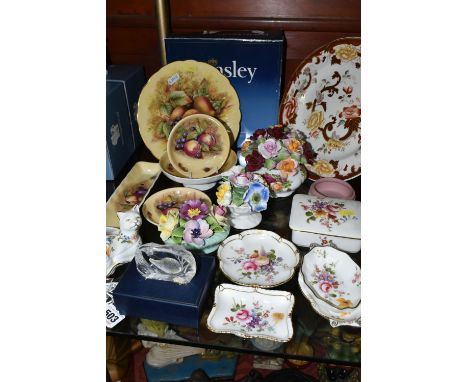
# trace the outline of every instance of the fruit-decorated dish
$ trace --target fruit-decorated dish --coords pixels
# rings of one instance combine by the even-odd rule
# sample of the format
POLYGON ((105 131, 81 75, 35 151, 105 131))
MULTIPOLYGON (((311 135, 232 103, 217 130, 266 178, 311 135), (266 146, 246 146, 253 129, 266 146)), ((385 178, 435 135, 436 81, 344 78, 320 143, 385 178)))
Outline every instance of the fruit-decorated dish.
POLYGON ((163 154, 160 160, 161 169, 165 176, 174 181, 182 184, 187 187, 190 187, 204 191, 209 189, 215 186, 217 182, 221 179, 222 173, 229 170, 236 164, 237 160, 237 156, 235 151, 231 150, 228 158, 221 168, 217 174, 204 178, 192 179, 184 176, 178 172, 170 162, 167 152, 163 154))
POLYGON ((360 89, 361 45, 360 38, 354 37, 336 40, 316 50, 307 57, 296 70, 282 100, 280 111, 280 122, 300 131, 306 134, 314 152, 318 153, 314 164, 306 166, 309 171, 309 178, 315 180, 321 177, 333 177, 345 180, 353 178, 361 174, 361 93, 360 89))
POLYGON ((230 151, 229 137, 226 130, 222 124, 214 118, 207 115, 200 114, 196 114, 185 118, 176 124, 170 134, 167 145, 167 151, 170 162, 177 171, 188 178, 203 178, 219 172, 229 155, 230 151))
POLYGON ((261 338, 279 342, 288 342, 293 336, 293 330, 291 316, 295 300, 293 295, 287 291, 270 290, 226 284, 221 284, 216 288, 213 307, 207 319, 207 326, 209 330, 218 333, 229 333, 244 338, 261 338))
POLYGON ((239 133, 241 116, 238 96, 228 79, 215 68, 208 64, 191 60, 173 62, 163 67, 150 78, 140 95, 137 116, 140 133, 145 144, 159 160, 166 149, 169 136, 176 123, 187 116, 199 113, 208 115, 220 120, 227 130, 230 141, 229 146, 236 140, 239 133))
POLYGON ((344 252, 335 249, 331 247, 314 247, 304 258, 301 270, 307 285, 318 298, 338 309, 356 308, 360 304, 361 298, 361 271, 359 266, 344 252))
POLYGON ((210 209, 212 205, 210 198, 203 192, 195 189, 184 187, 174 187, 176 188, 171 188, 160 191, 150 196, 143 204, 143 216, 151 223, 158 226, 160 220, 160 216, 167 210, 174 208, 179 208, 185 201, 197 199, 206 204, 210 209))
POLYGON ((157 180, 161 172, 161 168, 158 163, 142 162, 137 162, 128 173, 108 200, 106 206, 106 226, 111 227, 119 227, 119 220, 117 212, 122 212, 130 210, 133 206, 142 204, 157 180))
POLYGON ((256 287, 269 288, 285 283, 293 277, 295 268, 299 263, 300 257, 298 250, 292 243, 282 238, 275 233, 264 230, 258 230, 252 229, 225 239, 218 249, 218 257, 220 261, 220 269, 229 279, 237 284, 256 287))

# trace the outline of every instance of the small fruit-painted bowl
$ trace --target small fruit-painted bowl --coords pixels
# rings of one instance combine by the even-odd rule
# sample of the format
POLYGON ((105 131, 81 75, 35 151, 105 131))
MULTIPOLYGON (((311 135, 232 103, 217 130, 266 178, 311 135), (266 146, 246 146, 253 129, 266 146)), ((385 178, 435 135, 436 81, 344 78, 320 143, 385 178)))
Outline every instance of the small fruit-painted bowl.
POLYGON ((178 208, 180 206, 187 200, 194 199, 198 199, 207 204, 211 208, 212 204, 210 198, 203 192, 192 188, 182 187, 175 187, 160 191, 152 195, 144 202, 142 210, 143 215, 147 221, 154 225, 158 226, 158 223, 162 212, 156 207, 169 200, 178 208))
POLYGON ((229 170, 236 164, 237 158, 236 154, 232 149, 228 158, 219 171, 219 173, 208 177, 195 179, 185 177, 176 170, 172 165, 169 160, 167 152, 162 155, 160 159, 160 163, 161 169, 165 176, 174 181, 183 184, 184 187, 189 187, 200 190, 204 191, 213 188, 216 184, 222 177, 222 173, 229 170))
POLYGON ((214 174, 218 172, 226 161, 230 153, 230 142, 228 132, 222 123, 213 117, 203 114, 195 114, 184 118, 175 125, 169 136, 167 144, 167 151, 169 160, 173 167, 181 174, 189 178, 203 178, 214 174))

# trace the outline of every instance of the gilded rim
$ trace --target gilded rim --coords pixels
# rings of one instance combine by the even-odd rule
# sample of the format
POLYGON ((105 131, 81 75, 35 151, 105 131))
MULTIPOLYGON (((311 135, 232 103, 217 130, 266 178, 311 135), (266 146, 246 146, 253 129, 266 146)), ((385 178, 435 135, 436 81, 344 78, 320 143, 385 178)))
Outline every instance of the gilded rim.
POLYGON ((293 294, 285 291, 267 290, 261 288, 232 285, 223 283, 217 286, 215 292, 215 297, 212 310, 207 318, 206 324, 208 329, 215 333, 232 334, 246 339, 255 338, 260 338, 283 343, 290 341, 293 337, 292 314, 295 302, 295 298, 293 294), (210 321, 215 313, 219 293, 225 289, 228 289, 240 292, 251 293, 256 293, 266 295, 268 296, 283 297, 291 301, 290 308, 287 315, 287 323, 288 333, 290 330, 290 334, 285 340, 266 335, 250 335, 237 332, 239 331, 221 330, 215 329, 210 325, 210 321), (281 292, 284 294, 274 294, 271 292, 281 292), (240 290, 235 288, 242 288, 240 290))
MULTIPOLYGON (((360 328, 360 319, 361 317, 349 321, 333 317, 329 317, 323 314, 319 311, 317 307, 317 303, 309 298, 303 289, 301 283, 299 281, 303 273, 299 273, 298 280, 298 284, 301 291, 303 295, 310 304, 313 309, 318 315, 327 320, 331 323, 332 321, 336 322, 340 325, 358 325, 360 328)), ((305 284, 305 280, 302 280, 304 283, 305 284)))
POLYGON ((232 141, 230 147, 236 141, 240 131, 240 125, 241 115, 239 98, 236 91, 227 78, 218 71, 217 69, 206 63, 193 60, 185 60, 181 61, 175 61, 164 66, 152 75, 142 89, 137 106, 137 120, 140 134, 145 145, 158 160, 167 149, 167 138, 164 142, 160 142, 148 140, 146 133, 142 133, 142 129, 148 129, 147 122, 142 120, 142 112, 141 112, 143 105, 148 103, 147 94, 151 92, 150 88, 153 86, 153 82, 157 81, 159 77, 168 70, 167 67, 172 67, 176 68, 194 64, 203 70, 211 72, 214 77, 216 77, 226 91, 229 92, 233 99, 233 107, 232 113, 229 118, 229 123, 222 121, 223 123, 227 125, 230 131, 229 136, 232 141))
MULTIPOLYGON (((356 36, 354 37, 347 37, 339 38, 321 46, 308 55, 296 68, 291 76, 287 86, 286 86, 281 100, 278 120, 282 124, 284 123, 283 118, 283 111, 285 103, 289 90, 299 74, 300 74, 305 65, 311 61, 313 57, 318 56, 322 51, 327 50, 334 46, 348 43, 354 45, 361 44, 361 37, 356 36)), ((351 173, 349 177, 341 178, 336 177, 337 179, 346 180, 350 180, 357 177, 361 175, 361 166, 358 169, 351 173)), ((312 180, 317 180, 322 177, 310 171, 307 171, 308 178, 312 180)))
POLYGON ((300 253, 295 245, 291 242, 281 237, 277 234, 267 230, 263 230, 254 229, 250 230, 244 231, 242 233, 230 236, 223 241, 218 248, 217 252, 217 256, 219 261, 219 267, 223 274, 232 282, 239 285, 249 287, 269 289, 286 283, 290 281, 294 276, 296 269, 301 263, 301 258, 300 253), (283 243, 290 247, 294 254, 296 259, 296 263, 294 267, 291 268, 291 273, 290 277, 286 280, 278 283, 269 285, 251 284, 243 283, 239 281, 233 279, 224 272, 223 265, 225 264, 222 259, 221 256, 222 249, 230 242, 236 239, 242 240, 244 236, 252 235, 250 234, 266 234, 270 236, 279 243, 283 243))

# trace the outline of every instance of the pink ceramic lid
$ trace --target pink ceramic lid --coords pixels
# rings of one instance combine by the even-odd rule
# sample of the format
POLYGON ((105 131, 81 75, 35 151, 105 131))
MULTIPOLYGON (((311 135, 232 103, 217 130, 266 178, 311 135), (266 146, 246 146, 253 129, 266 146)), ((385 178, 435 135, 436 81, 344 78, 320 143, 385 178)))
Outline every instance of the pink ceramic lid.
POLYGON ((335 178, 321 178, 312 184, 309 190, 309 194, 321 198, 326 197, 342 199, 353 200, 355 199, 355 192, 353 188, 345 181, 335 178))

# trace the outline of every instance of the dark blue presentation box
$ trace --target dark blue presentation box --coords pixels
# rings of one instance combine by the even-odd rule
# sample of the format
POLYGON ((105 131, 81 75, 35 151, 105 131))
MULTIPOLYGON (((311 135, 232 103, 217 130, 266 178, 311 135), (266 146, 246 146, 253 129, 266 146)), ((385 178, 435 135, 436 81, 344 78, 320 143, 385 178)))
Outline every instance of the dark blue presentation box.
POLYGON ((180 285, 166 281, 146 279, 138 272, 134 259, 129 265, 113 293, 115 306, 121 314, 165 322, 177 325, 198 328, 204 306, 214 275, 216 262, 214 256, 201 255, 196 257, 197 265, 197 272, 189 284, 180 285))

